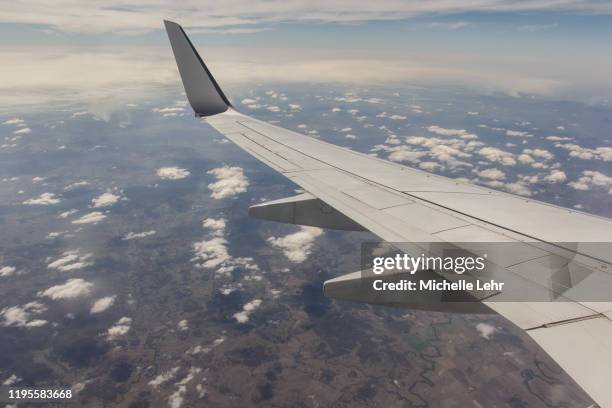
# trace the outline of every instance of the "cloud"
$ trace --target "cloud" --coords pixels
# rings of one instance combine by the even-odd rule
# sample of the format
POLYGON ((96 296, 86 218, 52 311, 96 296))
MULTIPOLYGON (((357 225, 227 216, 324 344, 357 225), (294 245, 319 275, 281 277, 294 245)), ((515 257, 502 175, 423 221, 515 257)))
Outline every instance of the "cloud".
POLYGON ((248 322, 251 314, 261 305, 262 301, 259 299, 254 299, 243 306, 243 310, 234 314, 233 316, 238 323, 244 323, 248 322))
POLYGON ((216 35, 225 34, 235 35, 246 34, 250 34, 273 30, 272 28, 266 27, 260 27, 258 28, 212 28, 208 29, 204 28, 192 30, 189 31, 194 34, 212 34, 216 35))
POLYGON ((16 272, 16 268, 12 266, 4 266, 0 267, 0 277, 6 277, 11 276, 16 272))
POLYGON ((2 122, 2 125, 15 125, 24 123, 24 120, 20 118, 17 118, 15 117, 2 122))
POLYGON ((512 183, 508 183, 504 185, 504 188, 508 191, 514 194, 525 196, 530 196, 533 194, 531 190, 527 187, 524 182, 520 181, 519 181, 512 183))
POLYGON ((14 131, 13 133, 19 135, 23 134, 27 134, 31 133, 32 130, 28 127, 26 127, 14 131))
POLYGON ((161 113, 163 117, 169 117, 176 116, 183 113, 185 110, 185 106, 181 104, 182 105, 176 105, 167 107, 159 108, 153 108, 152 111, 154 112, 161 113))
POLYGON ((126 335, 129 331, 131 327, 132 319, 128 317, 123 317, 118 320, 115 324, 107 330, 107 339, 110 341, 114 340, 122 336, 126 335))
POLYGON ((153 379, 148 384, 154 388, 158 388, 161 385, 172 379, 177 373, 180 368, 181 367, 175 367, 172 369, 167 371, 160 374, 153 379))
POLYGON ((456 129, 446 129, 436 126, 432 127, 433 132, 448 135, 461 135, 467 139, 429 137, 419 136, 410 136, 405 139, 407 144, 418 146, 428 151, 416 150, 408 146, 398 146, 399 140, 396 136, 392 135, 386 140, 397 146, 376 145, 371 151, 377 151, 382 150, 390 153, 389 160, 394 161, 409 161, 415 163, 419 163, 422 157, 428 156, 441 162, 452 169, 463 167, 472 167, 472 165, 462 159, 471 157, 471 152, 485 144, 476 140, 468 140, 472 136, 476 137, 478 136, 469 134, 465 131, 456 129))
POLYGON ((38 297, 48 297, 54 300, 66 299, 70 299, 85 296, 90 294, 93 284, 80 278, 68 279, 64 284, 53 286, 43 291, 38 292, 38 297))
POLYGON ((396 137, 398 136, 391 134, 393 135, 388 136, 386 140, 385 139, 385 143, 395 145, 401 144, 401 142, 399 138, 396 137))
POLYGON ((526 154, 546 160, 551 160, 555 158, 554 154, 547 150, 543 149, 524 149, 522 153, 526 154))
POLYGON ((458 136, 465 139, 471 139, 473 135, 477 137, 477 136, 469 133, 466 129, 450 129, 441 127, 436 125, 432 125, 427 127, 426 129, 431 132, 437 134, 445 136, 458 136))
POLYGON ((206 346, 206 347, 199 345, 197 345, 188 349, 185 353, 186 354, 190 355, 194 355, 202 353, 206 353, 211 352, 212 348, 216 347, 224 342, 227 339, 223 336, 220 337, 215 339, 210 346, 206 346))
POLYGON ((96 224, 106 218, 106 215, 101 212, 95 211, 84 215, 77 219, 72 221, 72 224, 78 224, 76 225, 85 224, 96 224))
POLYGON ((78 181, 80 182, 75 182, 70 184, 70 185, 65 186, 64 189, 66 191, 70 191, 80 187, 82 187, 90 185, 90 183, 86 181, 78 181))
POLYGON ((530 33, 542 31, 554 28, 558 26, 558 24, 554 23, 556 24, 540 24, 522 25, 517 27, 516 30, 520 32, 526 33, 530 33))
POLYGON ((481 177, 492 180, 503 180, 506 178, 505 173, 497 169, 490 168, 492 169, 488 169, 480 171, 476 174, 481 177))
POLYGON ((513 154, 494 147, 484 147, 478 151, 478 155, 479 154, 487 159, 492 162, 498 162, 506 166, 512 166, 516 164, 516 161, 513 154))
POLYGON ((437 22, 431 23, 431 26, 437 28, 441 28, 449 30, 455 30, 467 27, 471 25, 471 23, 462 21, 458 21, 454 22, 437 22))
POLYGON ((64 219, 78 212, 80 210, 76 209, 72 209, 63 212, 58 215, 58 218, 60 218, 64 219))
POLYGON ((94 256, 90 253, 81 255, 79 250, 73 250, 64 252, 62 257, 48 264, 47 267, 51 269, 56 269, 65 272, 73 271, 79 269, 89 266, 94 263, 89 260, 94 256))
POLYGON ((217 268, 216 272, 219 274, 228 274, 239 266, 249 271, 259 271, 258 265, 254 263, 252 258, 248 257, 240 257, 236 258, 231 256, 227 248, 228 242, 224 237, 226 222, 224 219, 216 219, 208 218, 203 221, 203 227, 209 229, 212 238, 200 241, 193 244, 194 256, 191 260, 197 268, 205 268, 210 269, 217 268))
POLYGON ((187 320, 182 320, 177 323, 177 328, 181 331, 185 331, 189 329, 188 322, 187 320))
MULTIPOLYGON (((190 0, 177 4, 145 0, 129 3, 116 0, 85 5, 67 0, 59 0, 53 3, 39 3, 34 7, 27 3, 16 2, 1 16, 5 23, 22 23, 49 26, 54 30, 75 33, 116 33, 120 35, 131 35, 149 32, 160 28, 159 16, 167 16, 182 22, 189 29, 207 33, 216 28, 223 33, 238 33, 269 29, 275 23, 292 21, 307 22, 363 22, 373 20, 398 20, 425 15, 453 15, 472 12, 526 12, 543 11, 611 14, 612 8, 608 3, 595 0, 570 0, 561 2, 539 1, 526 2, 522 1, 483 0, 475 3, 462 1, 450 2, 378 1, 375 8, 367 0, 324 2, 298 2, 280 3, 276 1, 257 3, 247 1, 231 2, 215 2, 204 5, 194 0, 190 0)), ((430 25, 447 29, 457 29, 468 25, 463 21, 441 21, 430 25)))
POLYGON ((576 181, 568 183, 569 186, 577 190, 581 190, 583 191, 590 190, 596 187, 601 188, 608 189, 608 194, 612 194, 612 178, 600 172, 596 171, 591 171, 587 170, 582 172, 582 176, 576 181))
POLYGON ((122 196, 114 194, 110 192, 106 192, 97 197, 92 200, 92 208, 98 208, 105 207, 113 205, 118 202, 122 196))
POLYGON ((225 238, 217 236, 210 239, 194 243, 193 248, 195 255, 191 260, 199 268, 205 268, 212 269, 223 265, 221 272, 228 272, 233 270, 234 266, 232 261, 233 259, 230 255, 227 248, 228 241, 225 238))
MULTIPOLYGON (((268 83, 320 83, 375 84, 402 83, 409 81, 449 85, 458 83, 474 88, 499 91, 518 96, 525 93, 581 99, 585 91, 609 94, 612 90, 605 69, 593 71, 593 67, 567 60, 567 56, 518 56, 493 59, 485 55, 470 55, 468 59, 462 53, 422 53, 418 58, 402 56, 370 55, 348 50, 331 55, 325 51, 312 50, 299 56, 282 49, 270 50, 233 48, 230 54, 227 49, 213 47, 206 50, 207 62, 214 62, 214 73, 221 86, 229 87, 239 84, 268 83), (241 55, 239 61, 228 55, 241 55)), ((163 90, 176 89, 178 82, 175 63, 165 44, 157 47, 127 46, 49 46, 37 45, 0 47, 0 58, 6 73, 0 86, 0 110, 9 113, 27 109, 29 113, 56 104, 67 107, 75 100, 82 101, 88 111, 100 118, 110 119, 112 113, 124 108, 127 102, 149 101, 163 90), (40 74, 40 66, 45 66, 44 76, 40 74)), ((157 14, 151 22, 156 29, 162 28, 157 14)), ((109 29, 118 21, 109 21, 101 24, 109 29)), ((131 22, 134 16, 129 16, 123 23, 131 22)))
MULTIPOLYGON (((15 374, 12 374, 4 381, 2 383, 3 386, 10 386, 19 382, 23 379, 19 377, 15 374)), ((17 408, 17 404, 12 404, 10 405, 6 405, 5 408, 17 408)))
POLYGON ((38 315, 46 311, 47 309, 41 302, 30 302, 22 306, 16 306, 4 308, 0 311, 0 315, 3 319, 2 325, 6 327, 12 326, 17 327, 39 327, 47 324, 47 320, 37 319, 33 319, 31 315, 38 315))
POLYGON ((529 132, 524 131, 506 130, 505 134, 508 136, 515 137, 530 137, 533 136, 528 133, 529 132))
POLYGON ((162 167, 157 170, 157 176, 162 179, 171 180, 176 180, 185 178, 191 174, 188 170, 173 166, 171 167, 162 167))
POLYGON ((441 171, 445 169, 445 167, 435 162, 422 162, 417 166, 422 169, 431 172, 435 172, 433 171, 439 170, 441 171))
POLYGON ((323 230, 319 228, 301 226, 299 231, 282 237, 270 237, 266 240, 274 246, 282 249, 285 256, 293 263, 300 263, 306 260, 307 256, 309 255, 316 238, 323 234, 323 230))
POLYGON ((175 392, 170 395, 168 399, 168 403, 170 408, 179 408, 182 406, 187 389, 187 384, 191 382, 195 377, 195 375, 201 372, 201 368, 197 367, 191 367, 188 373, 182 380, 175 384, 177 388, 175 392))
POLYGON ((485 323, 479 323, 476 325, 476 329, 482 337, 488 340, 492 337, 491 336, 497 332, 497 328, 489 324, 485 323))
POLYGON ((148 230, 150 231, 145 231, 138 233, 130 232, 122 239, 124 240, 128 240, 144 238, 152 235, 156 234, 156 230, 148 230))
POLYGON ((544 181, 551 183, 561 183, 566 181, 567 177, 566 173, 560 170, 554 169, 549 174, 544 177, 544 181))
POLYGON ((548 136, 544 139, 551 141, 567 141, 574 140, 570 137, 566 137, 562 136, 550 135, 552 136, 548 136))
POLYGON ((249 184, 248 180, 244 174, 242 168, 238 167, 223 166, 223 167, 212 169, 206 173, 214 175, 217 179, 217 181, 208 185, 208 187, 212 192, 211 197, 215 199, 221 199, 231 197, 243 192, 246 192, 249 184))
POLYGON ((531 156, 527 154, 520 154, 517 158, 517 159, 520 163, 530 165, 535 163, 535 159, 531 156))
POLYGON ((446 164, 451 167, 455 167, 466 166, 470 167, 472 166, 468 163, 458 159, 462 158, 470 158, 472 154, 465 152, 473 150, 472 146, 476 146, 480 144, 480 142, 473 141, 468 143, 460 139, 444 139, 432 137, 412 136, 405 139, 408 144, 417 145, 429 149, 428 155, 446 164))
POLYGON ((91 315, 92 314, 97 314, 105 311, 111 307, 114 303, 116 299, 116 296, 112 296, 104 297, 99 299, 94 302, 90 310, 91 315))
POLYGON ((24 201, 23 204, 30 205, 47 205, 56 204, 60 202, 61 200, 53 193, 42 193, 39 197, 36 198, 32 198, 24 201))
POLYGON ((561 148, 569 151, 570 157, 576 157, 585 160, 593 160, 593 159, 605 161, 605 162, 612 161, 612 147, 598 147, 593 149, 589 148, 585 148, 581 146, 575 144, 569 143, 556 143, 555 147, 561 148))
POLYGON ((202 223, 203 227, 211 230, 215 236, 223 236, 225 232, 226 224, 226 220, 222 218, 217 219, 211 218, 206 218, 202 223))

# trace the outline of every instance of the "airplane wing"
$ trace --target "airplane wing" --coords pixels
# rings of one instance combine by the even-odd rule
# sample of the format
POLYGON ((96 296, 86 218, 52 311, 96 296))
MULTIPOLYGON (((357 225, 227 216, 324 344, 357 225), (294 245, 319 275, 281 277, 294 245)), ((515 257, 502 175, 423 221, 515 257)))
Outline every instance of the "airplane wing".
MULTIPOLYGON (((181 27, 174 22, 164 21, 188 99, 197 116, 249 153, 300 186, 307 193, 250 207, 250 214, 260 218, 303 225, 350 230, 368 230, 387 242, 514 242, 525 247, 519 260, 499 261, 504 267, 525 278, 535 286, 543 283, 523 272, 532 268, 546 270, 548 263, 541 260, 560 256, 558 252, 571 253, 567 266, 568 275, 561 279, 564 299, 553 302, 497 302, 490 298, 482 302, 524 330, 564 368, 601 407, 612 407, 612 388, 608 384, 612 374, 612 302, 580 302, 566 292, 577 269, 589 271, 579 279, 588 280, 598 276, 608 277, 612 270, 612 255, 589 242, 612 242, 612 220, 548 204, 424 172, 334 145, 252 118, 237 111, 225 96, 181 27), (563 246, 563 242, 580 244, 563 246)), ((326 282, 327 292, 360 276, 354 273, 326 282)))

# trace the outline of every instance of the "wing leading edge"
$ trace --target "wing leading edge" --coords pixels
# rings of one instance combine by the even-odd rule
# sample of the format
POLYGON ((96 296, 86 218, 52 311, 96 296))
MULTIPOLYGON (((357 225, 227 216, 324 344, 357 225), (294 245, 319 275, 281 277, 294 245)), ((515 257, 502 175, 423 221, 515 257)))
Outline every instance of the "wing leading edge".
MULTIPOLYGON (((571 253, 572 265, 589 268, 594 276, 609 275, 612 265, 612 254, 604 252, 589 242, 612 242, 612 220, 520 197, 416 170, 324 142, 263 122, 240 113, 233 108, 182 29, 177 23, 165 21, 166 27, 188 99, 197 116, 207 116, 203 120, 250 154, 284 175, 308 192, 305 196, 278 200, 252 208, 250 213, 260 218, 292 223, 353 230, 369 230, 387 242, 507 242, 525 243, 519 264, 507 265, 520 276, 523 268, 537 267, 538 258, 558 256, 562 253, 571 253), (558 242, 579 242, 576 246, 564 246, 558 242)), ((570 294, 565 301, 547 303, 537 302, 483 302, 524 330, 533 338, 603 407, 612 407, 612 389, 602 386, 602 379, 612 378, 612 345, 608 340, 612 335, 612 302, 585 303, 573 300, 570 294)), ((536 281, 527 281, 531 285, 541 285, 536 281)))

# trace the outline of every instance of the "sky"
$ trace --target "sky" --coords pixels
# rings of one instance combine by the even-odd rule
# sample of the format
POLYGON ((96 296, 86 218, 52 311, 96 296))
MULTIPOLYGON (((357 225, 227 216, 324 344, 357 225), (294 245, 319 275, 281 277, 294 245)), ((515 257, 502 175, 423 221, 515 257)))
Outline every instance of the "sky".
POLYGON ((176 86, 176 70, 163 28, 162 19, 171 19, 183 25, 220 82, 230 87, 236 84, 332 82, 364 85, 386 83, 440 84, 476 88, 487 93, 502 92, 513 96, 534 95, 607 106, 612 96, 612 56, 609 46, 612 35, 612 2, 566 0, 560 1, 472 0, 415 2, 411 1, 272 1, 176 2, 147 0, 78 2, 71 0, 54 2, 16 1, 5 4, 0 12, 0 53, 3 63, 0 85, 0 110, 29 110, 52 103, 81 99, 93 105, 113 105, 116 100, 150 96, 156 86, 176 86))

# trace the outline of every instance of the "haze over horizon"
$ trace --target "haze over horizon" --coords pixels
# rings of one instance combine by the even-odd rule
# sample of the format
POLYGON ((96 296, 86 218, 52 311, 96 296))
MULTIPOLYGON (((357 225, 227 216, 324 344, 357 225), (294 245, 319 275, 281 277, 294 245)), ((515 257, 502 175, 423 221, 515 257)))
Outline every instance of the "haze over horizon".
POLYGON ((142 99, 155 92, 152 88, 162 85, 174 86, 178 81, 161 20, 172 19, 183 25, 220 81, 225 84, 254 85, 261 83, 340 83, 363 86, 385 84, 443 85, 467 87, 486 93, 501 92, 515 96, 534 96, 608 106, 612 96, 612 56, 608 46, 612 37, 612 5, 598 1, 544 1, 528 2, 508 0, 405 2, 382 1, 373 6, 368 2, 277 2, 254 3, 245 1, 217 2, 185 2, 121 1, 81 3, 68 0, 53 3, 11 2, 0 11, 0 54, 4 63, 0 86, 0 106, 29 108, 48 103, 83 98, 97 105, 109 98, 123 102, 133 97, 142 99))

